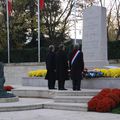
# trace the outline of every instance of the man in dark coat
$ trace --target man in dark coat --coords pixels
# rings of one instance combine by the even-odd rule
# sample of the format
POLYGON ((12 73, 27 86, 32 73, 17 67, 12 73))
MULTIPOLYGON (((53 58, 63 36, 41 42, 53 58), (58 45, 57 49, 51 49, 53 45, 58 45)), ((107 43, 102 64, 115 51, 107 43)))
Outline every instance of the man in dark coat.
POLYGON ((68 78, 68 61, 67 56, 65 51, 65 47, 62 43, 59 47, 59 49, 56 55, 56 73, 58 81, 58 89, 61 90, 68 90, 66 89, 65 89, 64 84, 65 86, 65 80, 69 79, 68 78))
POLYGON ((84 69, 84 66, 83 53, 80 49, 79 45, 75 45, 73 50, 70 56, 70 62, 71 76, 72 81, 73 85, 73 90, 80 90, 81 83, 82 77, 82 73, 84 69))
POLYGON ((45 79, 48 79, 48 88, 51 89, 55 89, 56 74, 56 65, 55 54, 54 50, 55 52, 55 47, 52 45, 49 46, 49 51, 47 56, 46 59, 46 65, 47 73, 45 77, 45 79))

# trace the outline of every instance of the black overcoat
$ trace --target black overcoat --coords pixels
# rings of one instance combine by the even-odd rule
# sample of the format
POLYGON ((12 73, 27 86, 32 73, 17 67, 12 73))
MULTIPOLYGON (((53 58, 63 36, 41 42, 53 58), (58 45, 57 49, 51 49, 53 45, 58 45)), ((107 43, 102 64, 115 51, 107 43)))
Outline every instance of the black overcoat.
POLYGON ((68 80, 69 79, 68 74, 68 62, 67 55, 65 51, 59 50, 56 54, 56 71, 57 79, 60 80, 68 80))
POLYGON ((54 52, 49 52, 46 58, 46 65, 47 73, 45 77, 45 79, 51 80, 51 79, 55 80, 56 78, 56 62, 55 57, 56 59, 55 54, 54 52))

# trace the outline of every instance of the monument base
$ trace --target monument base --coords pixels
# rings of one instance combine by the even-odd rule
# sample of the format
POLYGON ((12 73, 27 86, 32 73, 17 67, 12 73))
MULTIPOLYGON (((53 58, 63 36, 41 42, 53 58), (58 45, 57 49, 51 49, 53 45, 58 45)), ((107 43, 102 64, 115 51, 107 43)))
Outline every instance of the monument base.
POLYGON ((89 69, 96 68, 103 68, 101 67, 105 66, 109 65, 109 62, 106 60, 107 61, 103 60, 97 60, 95 61, 85 61, 85 67, 89 69))
MULTIPOLYGON (((100 78, 95 78, 87 79, 83 79, 81 82, 81 88, 84 89, 96 89, 111 88, 120 88, 120 78, 112 78, 106 77, 102 77, 100 78)), ((33 78, 29 77, 24 77, 22 82, 23 86, 27 86, 38 87, 48 87, 48 81, 41 77, 31 77, 33 78)), ((72 90, 72 80, 66 80, 65 83, 65 88, 71 88, 72 90)), ((57 82, 59 81, 56 81, 56 88, 58 88, 58 84, 57 82)))

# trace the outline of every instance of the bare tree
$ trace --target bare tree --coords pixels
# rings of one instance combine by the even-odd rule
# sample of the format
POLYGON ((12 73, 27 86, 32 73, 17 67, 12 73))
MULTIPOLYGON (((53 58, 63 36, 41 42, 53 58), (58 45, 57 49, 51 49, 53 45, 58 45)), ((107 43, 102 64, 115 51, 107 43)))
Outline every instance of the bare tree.
POLYGON ((108 42, 110 40, 109 35, 110 24, 111 22, 112 11, 116 0, 115 0, 110 9, 108 13, 107 20, 107 36, 108 42))
POLYGON ((120 0, 118 4, 116 1, 116 15, 117 25, 116 34, 117 32, 116 39, 117 40, 118 40, 120 36, 120 0))
POLYGON ((45 32, 49 37, 49 41, 50 39, 51 43, 59 44, 59 43, 64 41, 67 35, 67 31, 68 27, 69 24, 68 19, 70 15, 74 4, 74 0, 62 0, 67 3, 66 4, 64 8, 61 8, 61 1, 57 0, 56 1, 50 0, 48 1, 46 0, 45 7, 45 8, 42 13, 44 17, 44 20, 45 32))
POLYGON ((117 37, 114 37, 114 40, 118 40, 120 34, 119 30, 120 32, 120 18, 119 20, 120 15, 119 10, 120 12, 120 4, 119 0, 118 1, 117 3, 117 0, 113 0, 115 1, 112 1, 110 7, 109 5, 110 9, 107 9, 108 13, 107 18, 107 35, 108 41, 112 39, 110 37, 111 35, 111 29, 113 29, 112 32, 114 29, 114 33, 113 31, 112 34, 115 34, 113 35, 117 37))

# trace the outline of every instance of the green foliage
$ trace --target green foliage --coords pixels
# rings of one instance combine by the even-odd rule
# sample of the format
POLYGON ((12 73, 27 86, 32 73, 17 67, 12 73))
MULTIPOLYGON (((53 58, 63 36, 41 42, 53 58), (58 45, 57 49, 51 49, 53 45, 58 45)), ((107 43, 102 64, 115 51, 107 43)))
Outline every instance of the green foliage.
POLYGON ((14 63, 18 63, 23 61, 24 62, 37 62, 37 49, 14 49, 12 50, 11 51, 11 62, 14 63))
POLYGON ((37 6, 35 5, 35 1, 27 0, 21 0, 19 1, 17 0, 13 2, 14 15, 11 17, 10 22, 11 37, 12 43, 12 48, 21 48, 23 46, 27 39, 25 38, 28 37, 32 37, 32 40, 36 40, 36 37, 33 37, 34 34, 33 33, 35 30, 37 26, 36 17, 37 6), (30 34, 27 34, 28 33, 30 34))
POLYGON ((6 63, 7 63, 8 59, 6 58, 8 58, 7 49, 3 50, 2 48, 0 51, 0 61, 6 63))
MULTIPOLYGON (((23 44, 28 40, 25 38, 30 37, 33 39, 31 40, 36 40, 36 35, 35 37, 33 33, 36 31, 37 25, 37 15, 36 17, 37 8, 36 1, 34 0, 14 0, 12 3, 12 7, 13 11, 11 16, 9 16, 9 22, 10 28, 9 26, 10 34, 10 47, 13 48, 21 48, 25 45, 23 44), (30 34, 27 34, 28 33, 30 34)), ((2 3, 2 4, 4 7, 4 8, 2 12, 3 14, 0 15, 0 33, 3 33, 1 34, 0 35, 0 48, 6 48, 7 44, 7 42, 5 42, 7 38, 6 36, 7 34, 6 29, 7 31, 6 24, 6 5, 5 7, 6 1, 4 0, 2 3)))
MULTIPOLYGON (((26 47, 30 46, 29 48, 33 47, 31 48, 37 47, 36 40, 37 42, 37 30, 38 26, 37 19, 38 19, 37 12, 37 0, 14 0, 12 3, 12 10, 13 8, 12 14, 13 15, 9 16, 9 21, 10 29, 9 27, 10 33, 10 48, 13 49, 20 49, 24 48, 26 41, 30 43, 31 44, 26 47)), ((69 6, 64 12, 62 9, 61 5, 61 1, 51 0, 45 0, 45 8, 41 11, 40 16, 40 30, 43 35, 46 35, 48 41, 43 43, 41 44, 44 46, 48 46, 49 44, 53 44, 58 45, 62 42, 64 42, 68 36, 68 19, 71 4, 69 4, 69 6)), ((7 45, 7 36, 6 17, 6 5, 5 7, 6 1, 4 0, 2 0, 4 8, 2 12, 3 13, 2 16, 0 14, 0 48, 2 48, 6 49, 7 45)))
POLYGON ((7 36, 6 27, 5 19, 4 15, 0 14, 0 48, 6 48, 7 44, 6 40, 7 38, 7 37, 6 34, 7 36))
POLYGON ((112 42, 108 42, 108 59, 120 59, 120 41, 110 41, 112 42))
MULTIPOLYGON (((10 52, 10 62, 13 63, 30 62, 38 62, 38 49, 36 48, 28 49, 30 48, 26 48, 24 49, 12 49, 10 52)), ((8 59, 7 61, 7 50, 0 50, 0 61, 5 62, 3 63, 7 63, 8 59)), ((40 56, 41 62, 45 61, 47 52, 47 49, 42 47, 40 51, 40 54, 41 58, 40 56)))
POLYGON ((120 105, 119 105, 110 112, 113 113, 120 114, 120 105))

